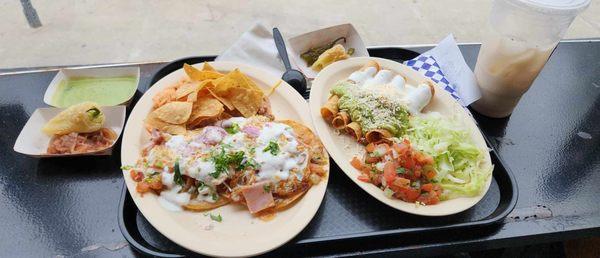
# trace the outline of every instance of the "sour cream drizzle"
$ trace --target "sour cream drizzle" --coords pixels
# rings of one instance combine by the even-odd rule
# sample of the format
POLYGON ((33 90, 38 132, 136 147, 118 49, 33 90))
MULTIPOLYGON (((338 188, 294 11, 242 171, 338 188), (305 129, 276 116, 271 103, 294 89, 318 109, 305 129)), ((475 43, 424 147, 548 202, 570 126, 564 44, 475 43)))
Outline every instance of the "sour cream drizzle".
MULTIPOLYGON (((223 150, 227 153, 244 151, 244 161, 253 160, 257 166, 257 182, 268 181, 275 183, 295 177, 300 181, 307 165, 308 157, 307 150, 300 148, 300 144, 294 135, 291 127, 282 123, 257 121, 252 118, 249 119, 238 117, 219 122, 217 126, 210 126, 203 128, 201 132, 195 135, 181 136, 172 136, 164 145, 173 159, 177 159, 182 176, 183 174, 201 181, 204 186, 199 188, 197 200, 214 202, 213 197, 216 193, 215 188, 224 182, 233 171, 228 171, 224 173, 218 173, 212 156, 223 150), (235 125, 238 129, 247 126, 257 127, 258 136, 255 129, 249 133, 245 130, 238 130, 233 133, 226 133, 223 128, 229 128, 235 125)), ((182 211, 181 206, 190 203, 192 193, 179 193, 182 187, 174 183, 174 174, 166 169, 161 172, 162 182, 166 187, 159 196, 159 203, 166 209, 173 211, 182 211)), ((154 148, 148 156, 153 155, 154 148)))

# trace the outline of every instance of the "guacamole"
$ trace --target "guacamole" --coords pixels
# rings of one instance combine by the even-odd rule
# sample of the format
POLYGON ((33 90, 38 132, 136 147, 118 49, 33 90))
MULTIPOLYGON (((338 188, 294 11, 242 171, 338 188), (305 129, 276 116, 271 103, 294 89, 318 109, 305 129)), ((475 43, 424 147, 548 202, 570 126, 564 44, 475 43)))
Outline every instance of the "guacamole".
POLYGON ((387 129, 394 137, 399 137, 404 135, 408 126, 409 113, 401 102, 382 94, 379 94, 346 81, 339 81, 332 89, 330 93, 336 95, 340 98, 338 106, 340 110, 348 113, 352 121, 359 123, 363 133, 375 129, 387 129))
POLYGON ((135 92, 137 88, 135 76, 124 76, 122 77, 106 77, 102 78, 88 77, 76 77, 65 79, 60 82, 56 91, 52 97, 52 104, 59 107, 68 107, 72 105, 88 101, 92 101, 102 106, 107 106, 118 105, 128 100, 135 92))

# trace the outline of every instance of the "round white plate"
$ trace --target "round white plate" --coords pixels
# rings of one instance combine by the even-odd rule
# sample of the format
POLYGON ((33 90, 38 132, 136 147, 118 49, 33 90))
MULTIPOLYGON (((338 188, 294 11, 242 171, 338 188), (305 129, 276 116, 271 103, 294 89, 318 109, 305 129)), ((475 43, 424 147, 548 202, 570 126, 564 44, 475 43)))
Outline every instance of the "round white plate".
MULTIPOLYGON (((125 181, 129 191, 138 208, 149 222, 161 233, 176 243, 188 249, 201 254, 215 256, 248 256, 261 254, 279 247, 297 235, 310 221, 317 211, 324 197, 327 184, 327 179, 312 187, 300 200, 287 210, 280 212, 270 221, 263 221, 251 215, 246 208, 239 205, 232 204, 221 207, 205 213, 185 211, 181 212, 175 212, 164 209, 158 202, 156 194, 146 194, 142 197, 135 189, 136 184, 131 178, 128 172, 124 172, 125 181), (222 222, 213 222, 207 214, 222 215, 222 222)), ((164 77, 150 88, 141 98, 133 109, 130 115, 124 131, 121 154, 122 165, 134 164, 139 157, 141 149, 149 140, 149 136, 144 127, 144 120, 152 107, 152 97, 166 87, 175 83, 186 76, 182 68, 164 77)), ((290 86, 284 81, 270 97, 271 106, 276 119, 290 119, 301 122, 312 128, 311 120, 307 110, 309 104, 290 86)), ((227 62, 215 62, 210 64, 216 69, 223 72, 231 71, 237 68, 250 77, 266 92, 273 85, 281 79, 263 70, 239 63, 227 62)), ((194 65, 200 69, 202 64, 194 65)))
MULTIPOLYGON (((361 188, 378 200, 392 207, 402 211, 418 215, 433 216, 440 216, 454 214, 465 210, 475 205, 485 194, 489 188, 491 181, 491 175, 486 183, 485 188, 479 196, 466 198, 457 198, 441 202, 435 205, 422 206, 386 197, 381 189, 370 183, 361 182, 357 178, 361 173, 350 165, 351 158, 360 153, 365 148, 346 134, 336 134, 331 126, 320 116, 320 109, 328 99, 330 90, 337 81, 345 79, 353 72, 359 69, 369 60, 373 60, 379 63, 381 67, 405 76, 407 83, 414 86, 428 79, 412 69, 397 62, 380 58, 364 57, 358 57, 332 63, 319 73, 312 85, 309 104, 314 126, 318 135, 331 156, 346 174, 353 181, 361 188)), ((425 108, 424 112, 436 111, 445 116, 454 116, 466 125, 471 132, 472 139, 479 148, 486 150, 485 161, 488 166, 491 162, 486 143, 474 121, 459 104, 443 89, 436 87, 434 97, 430 104, 425 108)))

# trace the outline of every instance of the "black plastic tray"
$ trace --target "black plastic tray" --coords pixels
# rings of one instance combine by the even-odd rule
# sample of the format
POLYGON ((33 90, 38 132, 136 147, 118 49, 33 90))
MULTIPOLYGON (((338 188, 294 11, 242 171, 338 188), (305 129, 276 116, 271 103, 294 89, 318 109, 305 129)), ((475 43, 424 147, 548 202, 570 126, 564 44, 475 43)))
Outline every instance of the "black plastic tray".
MULTIPOLYGON (((516 205, 518 193, 514 177, 493 149, 490 153, 494 167, 492 184, 483 199, 472 208, 458 214, 441 217, 425 217, 407 214, 382 204, 357 187, 332 160, 327 192, 319 210, 311 222, 300 234, 283 246, 266 255, 271 256, 284 256, 333 255, 341 253, 357 253, 392 250, 396 251, 401 250, 403 246, 412 246, 411 250, 431 238, 435 241, 454 240, 461 237, 483 237, 508 215, 516 205)), ((124 184, 120 201, 119 224, 121 232, 133 248, 145 255, 161 257, 180 257, 197 255, 174 243, 154 229, 138 210, 124 184)), ((165 65, 156 72, 146 89, 171 72, 181 68, 184 62, 189 64, 215 60, 213 56, 180 59, 165 65)), ((369 55, 399 61, 415 58, 419 53, 399 48, 375 48, 369 50, 369 55)), ((488 137, 484 135, 490 147, 488 137)))

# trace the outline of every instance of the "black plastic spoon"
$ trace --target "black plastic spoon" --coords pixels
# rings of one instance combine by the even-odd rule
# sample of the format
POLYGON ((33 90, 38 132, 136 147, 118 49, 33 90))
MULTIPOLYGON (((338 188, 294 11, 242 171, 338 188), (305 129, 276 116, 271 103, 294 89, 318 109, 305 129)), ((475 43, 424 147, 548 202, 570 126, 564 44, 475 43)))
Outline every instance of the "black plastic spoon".
POLYGON ((287 53, 285 43, 281 34, 277 28, 273 28, 273 35, 276 47, 283 62, 286 69, 286 72, 283 74, 282 79, 284 81, 291 85, 291 86, 303 96, 306 94, 307 88, 307 82, 305 77, 300 71, 292 69, 290 63, 287 53))

